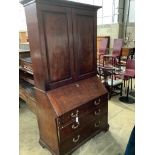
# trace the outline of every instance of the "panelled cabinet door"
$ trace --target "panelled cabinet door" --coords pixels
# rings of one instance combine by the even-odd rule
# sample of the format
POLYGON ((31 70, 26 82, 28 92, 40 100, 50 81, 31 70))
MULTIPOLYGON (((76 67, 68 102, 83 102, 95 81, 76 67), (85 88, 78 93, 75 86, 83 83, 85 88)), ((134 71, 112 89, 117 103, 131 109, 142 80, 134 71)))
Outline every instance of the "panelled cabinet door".
POLYGON ((46 64, 45 69, 47 68, 48 69, 46 78, 48 82, 48 86, 49 84, 51 89, 56 87, 67 83, 73 81, 74 71, 74 64, 72 40, 73 40, 72 35, 72 31, 71 10, 72 9, 63 7, 55 6, 49 6, 45 5, 44 7, 42 4, 40 11, 41 24, 42 28, 41 27, 43 36, 41 36, 44 41, 42 41, 42 47, 44 47, 42 50, 44 55, 44 53, 45 53, 44 57, 43 57, 46 64), (45 50, 46 52, 43 51, 45 50))
POLYGON ((96 73, 96 12, 92 11, 83 10, 77 9, 72 9, 73 21, 73 30, 74 42, 75 62, 77 77, 78 79, 82 79, 87 77, 94 76, 96 73))

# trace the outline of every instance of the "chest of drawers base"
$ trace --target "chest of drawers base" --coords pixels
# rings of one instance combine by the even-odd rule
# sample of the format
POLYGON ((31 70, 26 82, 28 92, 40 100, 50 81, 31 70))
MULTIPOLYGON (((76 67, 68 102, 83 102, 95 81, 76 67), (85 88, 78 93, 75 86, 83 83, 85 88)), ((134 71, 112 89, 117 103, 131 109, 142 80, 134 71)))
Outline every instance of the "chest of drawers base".
POLYGON ((66 155, 71 153, 78 148, 84 143, 98 133, 102 131, 106 132, 109 128, 108 121, 108 94, 105 88, 97 77, 93 77, 88 79, 79 81, 78 82, 52 90, 45 92, 36 88, 35 89, 38 102, 37 107, 37 111, 38 123, 40 134, 40 141, 39 141, 42 146, 47 148, 50 152, 56 155, 66 155))
MULTIPOLYGON (((85 143, 90 140, 90 139, 98 134, 103 131, 103 132, 107 132, 109 129, 109 124, 107 124, 107 125, 102 128, 103 129, 98 130, 95 132, 90 135, 92 136, 90 136, 85 139, 79 144, 70 150, 68 150, 70 151, 66 153, 66 155, 70 155, 77 149, 85 143)), ((58 153, 54 152, 53 151, 43 140, 39 139, 39 142, 42 147, 48 149, 52 154, 53 155, 61 155, 61 153, 56 152, 58 153)))

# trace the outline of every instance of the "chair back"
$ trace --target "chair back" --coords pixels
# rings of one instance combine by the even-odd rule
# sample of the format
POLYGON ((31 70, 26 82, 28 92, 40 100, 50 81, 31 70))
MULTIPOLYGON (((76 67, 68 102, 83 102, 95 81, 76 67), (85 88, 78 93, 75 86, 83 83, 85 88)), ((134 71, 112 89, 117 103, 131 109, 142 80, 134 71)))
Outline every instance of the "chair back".
POLYGON ((113 50, 112 54, 119 57, 121 54, 121 52, 123 44, 123 39, 114 39, 113 50))
POLYGON ((128 59, 126 63, 126 69, 134 69, 135 71, 135 59, 128 59))
POLYGON ((99 45, 99 54, 105 54, 107 48, 108 42, 108 38, 103 38, 99 45))
POLYGON ((122 52, 121 57, 128 57, 130 53, 130 49, 128 48, 122 48, 122 52))

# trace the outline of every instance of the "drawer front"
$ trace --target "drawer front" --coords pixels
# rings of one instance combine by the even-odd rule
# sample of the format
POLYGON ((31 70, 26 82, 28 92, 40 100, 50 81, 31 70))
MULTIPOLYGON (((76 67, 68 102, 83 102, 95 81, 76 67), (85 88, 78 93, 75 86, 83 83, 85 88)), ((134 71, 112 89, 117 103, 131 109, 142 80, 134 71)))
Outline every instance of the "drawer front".
POLYGON ((25 101, 26 103, 27 99, 27 96, 23 90, 19 90, 19 97, 25 101))
POLYGON ((69 124, 59 127, 59 131, 58 131, 59 133, 60 142, 61 141, 65 139, 71 135, 72 134, 76 132, 80 129, 84 127, 88 124, 93 120, 99 119, 100 118, 107 117, 108 107, 108 105, 106 104, 101 104, 101 105, 94 109, 92 110, 94 111, 92 111, 86 115, 82 117, 79 117, 77 122, 76 118, 73 122, 72 122, 69 124))
POLYGON ((60 142, 60 146, 61 154, 64 154, 73 149, 76 147, 77 147, 86 139, 91 137, 94 133, 102 130, 107 124, 107 117, 101 117, 103 118, 99 118, 95 120, 94 120, 91 122, 86 126, 77 132, 72 135, 64 141, 62 142, 60 142))
POLYGON ((32 65, 31 63, 26 63, 28 62, 21 61, 21 67, 27 71, 29 72, 33 72, 32 65))
POLYGON ((82 116, 87 114, 94 109, 100 106, 101 105, 107 104, 108 102, 108 96, 107 94, 103 96, 101 96, 99 97, 85 104, 84 104, 81 106, 63 115, 58 118, 58 125, 60 126, 64 126, 65 124, 69 124, 70 122, 75 121, 76 117, 79 116, 77 117, 82 117, 82 116))

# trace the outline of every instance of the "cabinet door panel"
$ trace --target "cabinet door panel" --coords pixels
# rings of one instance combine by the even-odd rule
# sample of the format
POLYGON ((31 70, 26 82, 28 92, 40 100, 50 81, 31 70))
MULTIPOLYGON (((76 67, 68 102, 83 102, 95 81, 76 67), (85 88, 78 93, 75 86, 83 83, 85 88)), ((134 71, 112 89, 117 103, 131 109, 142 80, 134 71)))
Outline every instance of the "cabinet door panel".
POLYGON ((42 11, 42 17, 44 33, 45 44, 46 56, 46 60, 48 71, 47 79, 51 87, 57 85, 61 85, 61 83, 64 83, 68 81, 72 81, 73 77, 74 64, 73 60, 72 39, 72 34, 71 13, 71 9, 66 9, 62 7, 58 7, 54 6, 56 7, 50 7, 48 10, 48 7, 44 8, 45 10, 42 11))
POLYGON ((96 72, 96 39, 93 38, 96 38, 96 32, 95 27, 96 29, 95 20, 95 13, 92 11, 87 11, 73 10, 73 18, 74 42, 74 51, 76 55, 76 71, 78 75, 78 80, 87 76, 94 75, 96 72))

